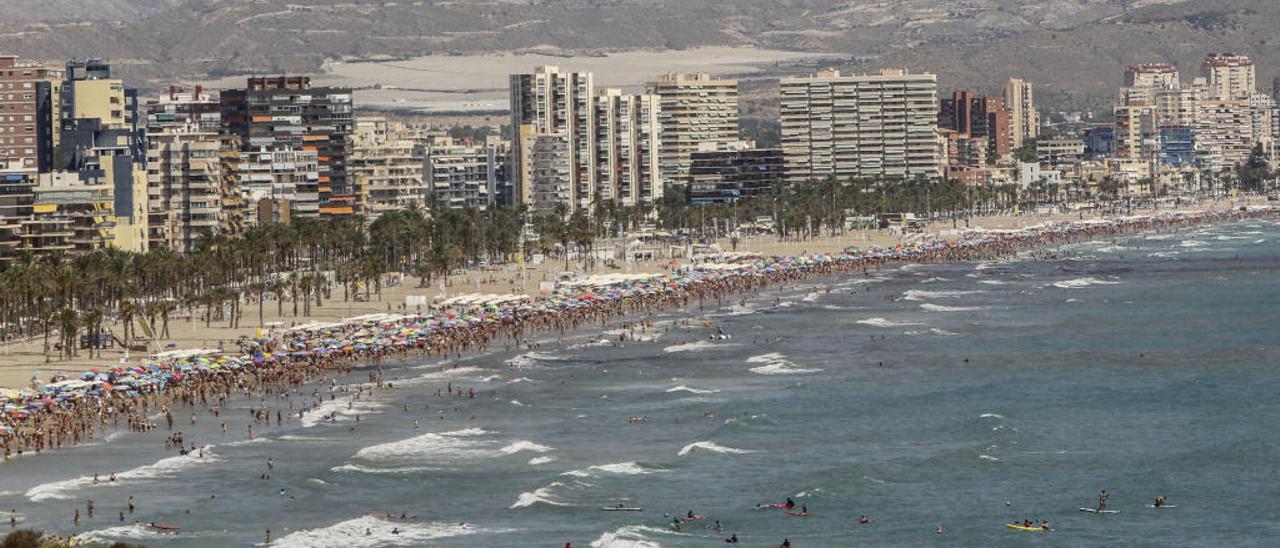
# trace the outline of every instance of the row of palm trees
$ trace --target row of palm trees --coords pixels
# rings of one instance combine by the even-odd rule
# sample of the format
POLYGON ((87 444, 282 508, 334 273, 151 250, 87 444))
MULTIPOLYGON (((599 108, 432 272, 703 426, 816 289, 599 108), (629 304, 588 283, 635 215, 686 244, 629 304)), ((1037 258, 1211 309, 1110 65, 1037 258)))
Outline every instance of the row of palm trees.
POLYGON ((54 254, 18 256, 0 271, 0 338, 41 337, 64 358, 77 355, 81 335, 97 342, 110 325, 122 327, 112 334, 127 345, 141 334, 151 339, 168 339, 170 317, 180 310, 190 321, 225 322, 228 327, 239 327, 246 312, 264 326, 268 299, 274 302, 277 316, 305 316, 339 292, 344 301, 381 292, 384 273, 412 273, 425 286, 466 265, 509 262, 522 253, 568 258, 571 252, 589 250, 598 239, 618 237, 644 227, 659 228, 681 237, 705 234, 709 227, 766 217, 773 220, 779 238, 806 238, 844 230, 848 215, 904 212, 956 218, 1012 208, 1020 195, 1013 187, 976 187, 953 181, 856 179, 847 181, 827 180, 779 187, 729 204, 692 206, 681 189, 671 189, 657 204, 624 206, 608 202, 594 204, 589 210, 532 212, 520 208, 450 209, 435 204, 384 213, 374 221, 296 219, 291 223, 255 227, 235 236, 216 234, 201 239, 190 254, 179 254, 164 250, 135 253, 106 249, 80 255, 54 254))

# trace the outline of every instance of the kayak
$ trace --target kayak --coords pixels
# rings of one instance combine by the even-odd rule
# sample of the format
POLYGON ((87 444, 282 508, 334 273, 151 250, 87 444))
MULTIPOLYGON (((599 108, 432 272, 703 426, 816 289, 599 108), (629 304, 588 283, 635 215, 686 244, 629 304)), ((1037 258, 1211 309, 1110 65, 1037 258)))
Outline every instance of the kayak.
POLYGON ((777 503, 770 505, 772 508, 783 509, 788 509, 793 508, 796 506, 794 505, 790 505, 783 503, 777 503))
POLYGON ((181 527, 173 525, 162 524, 154 523, 150 523, 146 526, 157 531, 176 533, 180 532, 181 527))
POLYGON ((788 511, 787 514, 791 516, 800 517, 808 517, 811 515, 807 512, 802 512, 788 511))
POLYGON ((637 507, 601 507, 599 510, 609 512, 638 512, 643 510, 643 508, 637 507))
POLYGON ((1115 514, 1119 512, 1116 510, 1100 510, 1093 508, 1085 508, 1081 507, 1078 511, 1090 513, 1107 514, 1115 514))
POLYGON ((699 521, 705 519, 705 516, 701 515, 695 515, 692 517, 684 517, 678 518, 683 522, 688 522, 699 521))
POLYGON ((1006 528, 1013 530, 1032 532, 1043 532, 1052 531, 1052 529, 1045 529, 1039 526, 1033 526, 1029 527, 1022 524, 1014 524, 1005 524, 1006 528))

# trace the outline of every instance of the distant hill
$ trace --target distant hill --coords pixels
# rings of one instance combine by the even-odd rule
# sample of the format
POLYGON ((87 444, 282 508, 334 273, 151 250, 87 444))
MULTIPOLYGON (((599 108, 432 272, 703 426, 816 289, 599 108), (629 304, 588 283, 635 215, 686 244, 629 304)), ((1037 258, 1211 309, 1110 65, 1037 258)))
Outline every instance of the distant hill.
POLYGON ((15 22, 81 22, 85 21, 102 22, 133 21, 157 14, 180 4, 186 0, 3 0, 3 19, 6 25, 15 22))
POLYGON ((1270 0, 784 0, 5 0, 7 14, 0 23, 0 51, 47 59, 94 55, 110 59, 129 77, 157 88, 174 79, 247 73, 315 71, 328 59, 404 57, 433 53, 528 50, 599 51, 638 48, 683 48, 700 45, 751 45, 780 49, 837 52, 864 59, 858 70, 896 64, 939 73, 944 87, 992 85, 1013 74, 1039 82, 1050 97, 1065 104, 1093 104, 1114 93, 1124 64, 1140 61, 1173 61, 1190 70, 1207 51, 1232 50, 1256 56, 1266 77, 1272 73, 1263 54, 1275 49, 1274 29, 1280 22, 1280 2, 1270 0))

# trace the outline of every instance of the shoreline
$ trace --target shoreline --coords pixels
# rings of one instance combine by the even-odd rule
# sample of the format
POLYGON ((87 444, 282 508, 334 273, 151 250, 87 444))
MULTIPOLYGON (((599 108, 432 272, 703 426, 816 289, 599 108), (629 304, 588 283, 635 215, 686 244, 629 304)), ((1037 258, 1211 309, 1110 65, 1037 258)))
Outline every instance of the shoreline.
MULTIPOLYGON (((688 259, 658 258, 608 265, 601 262, 591 263, 580 257, 567 263, 561 258, 546 258, 541 263, 505 264, 484 268, 466 268, 447 276, 448 287, 439 282, 424 284, 420 279, 406 275, 395 283, 388 280, 366 301, 339 299, 336 294, 300 315, 291 299, 278 302, 270 294, 263 307, 261 333, 257 316, 258 303, 250 298, 241 299, 239 321, 232 327, 229 315, 205 325, 198 310, 178 311, 165 324, 170 336, 152 339, 152 347, 146 352, 130 352, 118 346, 97 350, 98 357, 89 358, 84 350, 74 357, 59 359, 51 348, 45 352, 43 336, 0 342, 0 395, 32 388, 32 380, 45 381, 55 374, 76 375, 93 368, 103 369, 147 359, 161 351, 207 349, 248 337, 259 338, 309 322, 339 323, 363 315, 398 312, 410 298, 432 303, 463 294, 471 297, 524 295, 545 296, 543 287, 567 276, 583 277, 598 274, 669 273, 677 262, 688 263, 688 259)), ((734 250, 725 237, 711 244, 725 251, 756 253, 766 257, 840 253, 850 245, 861 249, 876 247, 887 248, 914 241, 955 239, 968 223, 972 230, 997 230, 1022 229, 1047 222, 1077 222, 1077 213, 999 215, 973 216, 969 221, 933 220, 922 232, 902 235, 886 229, 848 230, 836 235, 781 240, 772 235, 743 237, 734 250)), ((1187 210, 1210 211, 1255 204, 1242 200, 1199 201, 1185 206, 1187 210)), ((111 331, 120 332, 123 326, 118 320, 105 325, 111 331)), ((1165 209, 1134 210, 1135 213, 1158 214, 1169 212, 1165 209)), ((157 321, 156 332, 164 331, 157 321)))
POLYGON ((10 399, 10 411, 20 403, 23 417, 8 413, 0 420, 0 440, 7 456, 73 446, 93 438, 96 428, 124 417, 146 416, 175 402, 193 404, 246 391, 260 392, 297 386, 333 372, 347 372, 359 364, 417 356, 445 356, 483 350, 501 339, 521 343, 534 333, 571 329, 645 313, 724 298, 776 284, 905 264, 988 260, 1039 247, 1120 234, 1275 216, 1280 211, 1266 207, 1223 211, 1212 210, 1065 223, 1057 221, 1019 230, 962 230, 957 240, 933 240, 889 249, 874 247, 856 254, 793 256, 681 267, 681 273, 646 273, 615 277, 611 284, 604 282, 556 292, 546 298, 471 310, 475 315, 422 314, 365 316, 343 322, 286 330, 282 336, 244 342, 238 351, 178 354, 146 365, 85 374, 61 380, 19 400, 10 399))

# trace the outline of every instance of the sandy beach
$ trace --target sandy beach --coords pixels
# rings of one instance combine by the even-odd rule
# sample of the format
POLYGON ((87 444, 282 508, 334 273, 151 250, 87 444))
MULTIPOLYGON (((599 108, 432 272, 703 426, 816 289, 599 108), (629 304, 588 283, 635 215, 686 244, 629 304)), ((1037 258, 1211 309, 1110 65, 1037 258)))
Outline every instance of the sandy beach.
MULTIPOLYGON (((410 308, 401 309, 408 297, 422 297, 429 303, 466 294, 538 296, 544 283, 552 283, 570 271, 577 276, 611 273, 653 273, 666 271, 685 259, 665 259, 639 261, 611 267, 600 262, 590 263, 571 260, 567 271, 563 259, 549 259, 538 264, 526 263, 523 267, 513 264, 467 270, 451 275, 442 291, 440 279, 425 287, 418 278, 407 277, 398 285, 385 288, 367 301, 344 300, 338 290, 320 306, 312 306, 310 315, 294 314, 291 301, 283 303, 282 314, 277 313, 277 302, 268 299, 262 306, 262 320, 266 332, 314 322, 334 322, 368 314, 415 310, 410 308)), ((56 350, 46 357, 43 337, 0 345, 0 390, 29 388, 33 380, 45 381, 58 372, 75 375, 94 367, 109 367, 125 363, 138 363, 145 355, 115 347, 102 350, 100 357, 88 358, 88 350, 82 349, 74 359, 58 360, 56 350)), ((766 256, 790 256, 837 253, 851 246, 862 248, 893 246, 932 239, 954 239, 959 234, 949 221, 932 223, 924 232, 903 236, 887 230, 850 231, 841 235, 794 241, 781 241, 771 236, 742 238, 735 251, 756 253, 766 256)), ((238 328, 230 327, 225 319, 206 326, 199 308, 193 318, 181 310, 168 322, 171 337, 151 343, 150 352, 224 347, 233 348, 232 342, 242 337, 254 337, 260 334, 257 302, 244 305, 238 328)), ((968 221, 971 229, 1004 230, 1024 228, 1049 222, 1078 220, 1077 214, 976 217, 968 221)), ((1181 208, 1185 210, 1218 210, 1246 204, 1238 200, 1200 203, 1181 208)), ((730 241, 723 239, 716 244, 726 251, 730 251, 730 241)), ((118 323, 111 326, 116 334, 124 331, 118 323)), ((1145 214, 1152 210, 1135 210, 1131 214, 1145 214)))

